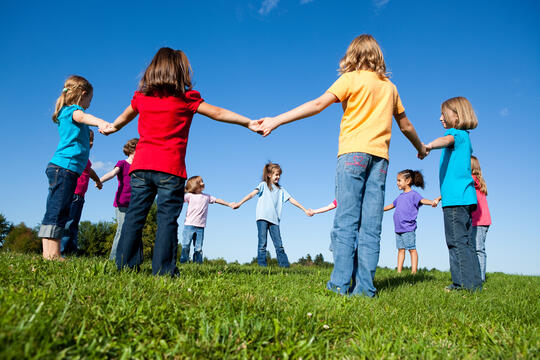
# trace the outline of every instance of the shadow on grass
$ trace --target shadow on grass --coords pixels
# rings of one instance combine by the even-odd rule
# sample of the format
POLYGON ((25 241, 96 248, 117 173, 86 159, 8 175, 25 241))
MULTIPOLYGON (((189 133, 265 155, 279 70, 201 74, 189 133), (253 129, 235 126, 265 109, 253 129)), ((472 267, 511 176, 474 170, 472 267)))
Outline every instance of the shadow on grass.
POLYGON ((404 284, 411 284, 411 285, 422 282, 435 280, 435 276, 429 274, 420 272, 414 275, 413 274, 401 275, 396 275, 379 279, 374 281, 374 284, 378 291, 387 290, 391 290, 395 288, 399 287, 404 284))

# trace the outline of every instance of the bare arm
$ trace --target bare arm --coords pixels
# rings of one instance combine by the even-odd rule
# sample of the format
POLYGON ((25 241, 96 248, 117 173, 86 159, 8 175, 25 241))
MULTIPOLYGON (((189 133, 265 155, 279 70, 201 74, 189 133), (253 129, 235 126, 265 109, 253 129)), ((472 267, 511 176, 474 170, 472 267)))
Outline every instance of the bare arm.
POLYGON ((306 209, 297 201, 293 198, 291 196, 288 200, 291 204, 301 209, 306 215, 310 216, 314 215, 306 209))
POLYGON ((118 167, 114 167, 113 170, 112 170, 105 174, 100 178, 101 183, 103 183, 109 180, 118 175, 120 168, 118 167))
POLYGON ((455 142, 454 136, 450 135, 446 135, 448 136, 441 137, 434 140, 433 141, 426 145, 428 149, 429 150, 434 149, 438 149, 453 146, 455 142))
POLYGON ((307 210, 310 211, 314 214, 318 214, 323 213, 334 209, 337 207, 333 202, 328 205, 317 209, 311 209, 307 210))
POLYGON ((75 110, 73 113, 73 120, 79 123, 85 124, 91 126, 95 126, 99 128, 100 132, 110 126, 110 124, 104 120, 96 117, 81 110, 75 110))
POLYGON ((216 198, 215 201, 215 203, 229 207, 233 208, 233 203, 230 203, 218 198, 216 198))
POLYGON ((340 100, 333 94, 329 92, 326 92, 316 99, 307 102, 289 111, 272 118, 262 118, 261 128, 264 136, 268 135, 276 128, 281 125, 318 114, 319 113, 332 104, 340 100))
POLYGON ((396 208, 395 207, 393 203, 391 204, 390 204, 386 206, 385 206, 383 210, 386 211, 396 208))
POLYGON ((236 203, 235 204, 233 208, 235 209, 239 207, 244 203, 252 198, 259 193, 258 189, 254 189, 254 190, 245 196, 240 202, 236 203))
POLYGON ((438 203, 441 201, 442 197, 443 196, 440 196, 436 198, 432 201, 432 207, 437 207, 438 203))
POLYGON ((253 131, 258 131, 259 126, 257 122, 253 121, 246 117, 238 114, 229 110, 206 103, 207 102, 202 102, 197 109, 197 113, 208 117, 214 120, 227 123, 240 125, 248 128, 253 131))
POLYGON ((434 202, 434 201, 427 199, 423 199, 419 202, 424 205, 428 205, 433 206, 434 202))
POLYGON ((407 138, 416 149, 418 153, 418 158, 422 159, 427 155, 426 151, 426 147, 420 140, 418 136, 414 127, 404 112, 394 116, 397 123, 401 131, 407 138))
POLYGON ((101 190, 102 188, 102 182, 101 182, 99 177, 98 176, 92 168, 90 168, 89 171, 89 175, 92 180, 96 183, 96 187, 101 190))
POLYGON ((115 132, 119 131, 121 129, 135 118, 138 114, 138 112, 133 109, 131 105, 129 105, 120 116, 117 117, 113 123, 109 125, 109 126, 106 130, 102 132, 104 135, 108 135, 115 132))

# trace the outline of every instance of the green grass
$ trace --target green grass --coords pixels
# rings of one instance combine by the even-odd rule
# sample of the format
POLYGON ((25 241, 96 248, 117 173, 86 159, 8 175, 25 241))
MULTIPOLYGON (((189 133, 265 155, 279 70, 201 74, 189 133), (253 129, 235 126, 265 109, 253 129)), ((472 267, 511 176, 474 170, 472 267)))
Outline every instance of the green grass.
POLYGON ((447 293, 443 290, 451 278, 447 272, 421 270, 417 276, 400 275, 389 269, 379 269, 376 276, 377 298, 343 297, 324 290, 331 268, 296 267, 286 270, 243 265, 186 265, 180 267, 181 276, 175 279, 151 276, 148 261, 140 273, 116 271, 113 263, 97 258, 77 258, 63 263, 42 261, 39 257, 1 253, 0 261, 0 358, 282 358, 367 358, 371 359, 422 358, 540 358, 540 277, 490 274, 482 293, 457 292, 447 293))

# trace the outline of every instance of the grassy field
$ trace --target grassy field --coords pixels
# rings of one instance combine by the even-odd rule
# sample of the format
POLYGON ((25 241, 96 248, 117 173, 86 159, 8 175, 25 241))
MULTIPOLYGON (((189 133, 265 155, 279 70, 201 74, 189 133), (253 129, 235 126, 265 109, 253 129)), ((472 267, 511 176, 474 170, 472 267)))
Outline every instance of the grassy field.
POLYGON ((376 278, 379 295, 376 299, 338 296, 323 289, 332 269, 299 266, 286 270, 243 265, 181 265, 181 276, 175 279, 151 277, 148 261, 140 273, 117 272, 113 263, 98 258, 75 258, 63 263, 42 261, 39 257, 2 253, 0 259, 0 358, 230 358, 367 358, 371 359, 426 358, 540 358, 540 277, 489 274, 484 292, 474 294, 463 292, 446 293, 443 289, 450 281, 449 272, 422 271, 416 276, 398 274, 388 269, 379 269, 376 278))

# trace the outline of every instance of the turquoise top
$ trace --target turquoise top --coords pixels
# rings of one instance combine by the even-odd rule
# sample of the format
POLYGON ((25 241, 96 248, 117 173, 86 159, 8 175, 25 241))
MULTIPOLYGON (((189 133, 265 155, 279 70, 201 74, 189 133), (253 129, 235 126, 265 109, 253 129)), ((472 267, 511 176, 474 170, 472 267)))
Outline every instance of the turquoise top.
POLYGON ((261 182, 257 187, 259 199, 258 200, 256 210, 256 220, 265 220, 274 224, 279 225, 282 207, 284 203, 288 201, 291 196, 283 187, 279 187, 275 185, 272 186, 272 190, 270 190, 266 182, 261 182))
POLYGON ((90 146, 89 141, 90 133, 88 125, 79 123, 73 120, 73 112, 76 110, 84 110, 81 106, 77 105, 63 106, 58 115, 58 127, 60 139, 57 149, 51 161, 54 164, 74 172, 80 175, 86 167, 89 157, 90 146))
POLYGON ((475 193, 474 183, 471 172, 471 162, 472 148, 468 131, 451 128, 446 131, 444 135, 452 135, 454 138, 454 145, 449 147, 443 148, 440 161, 439 176, 442 201, 442 206, 459 206, 477 204, 476 191, 475 193))

